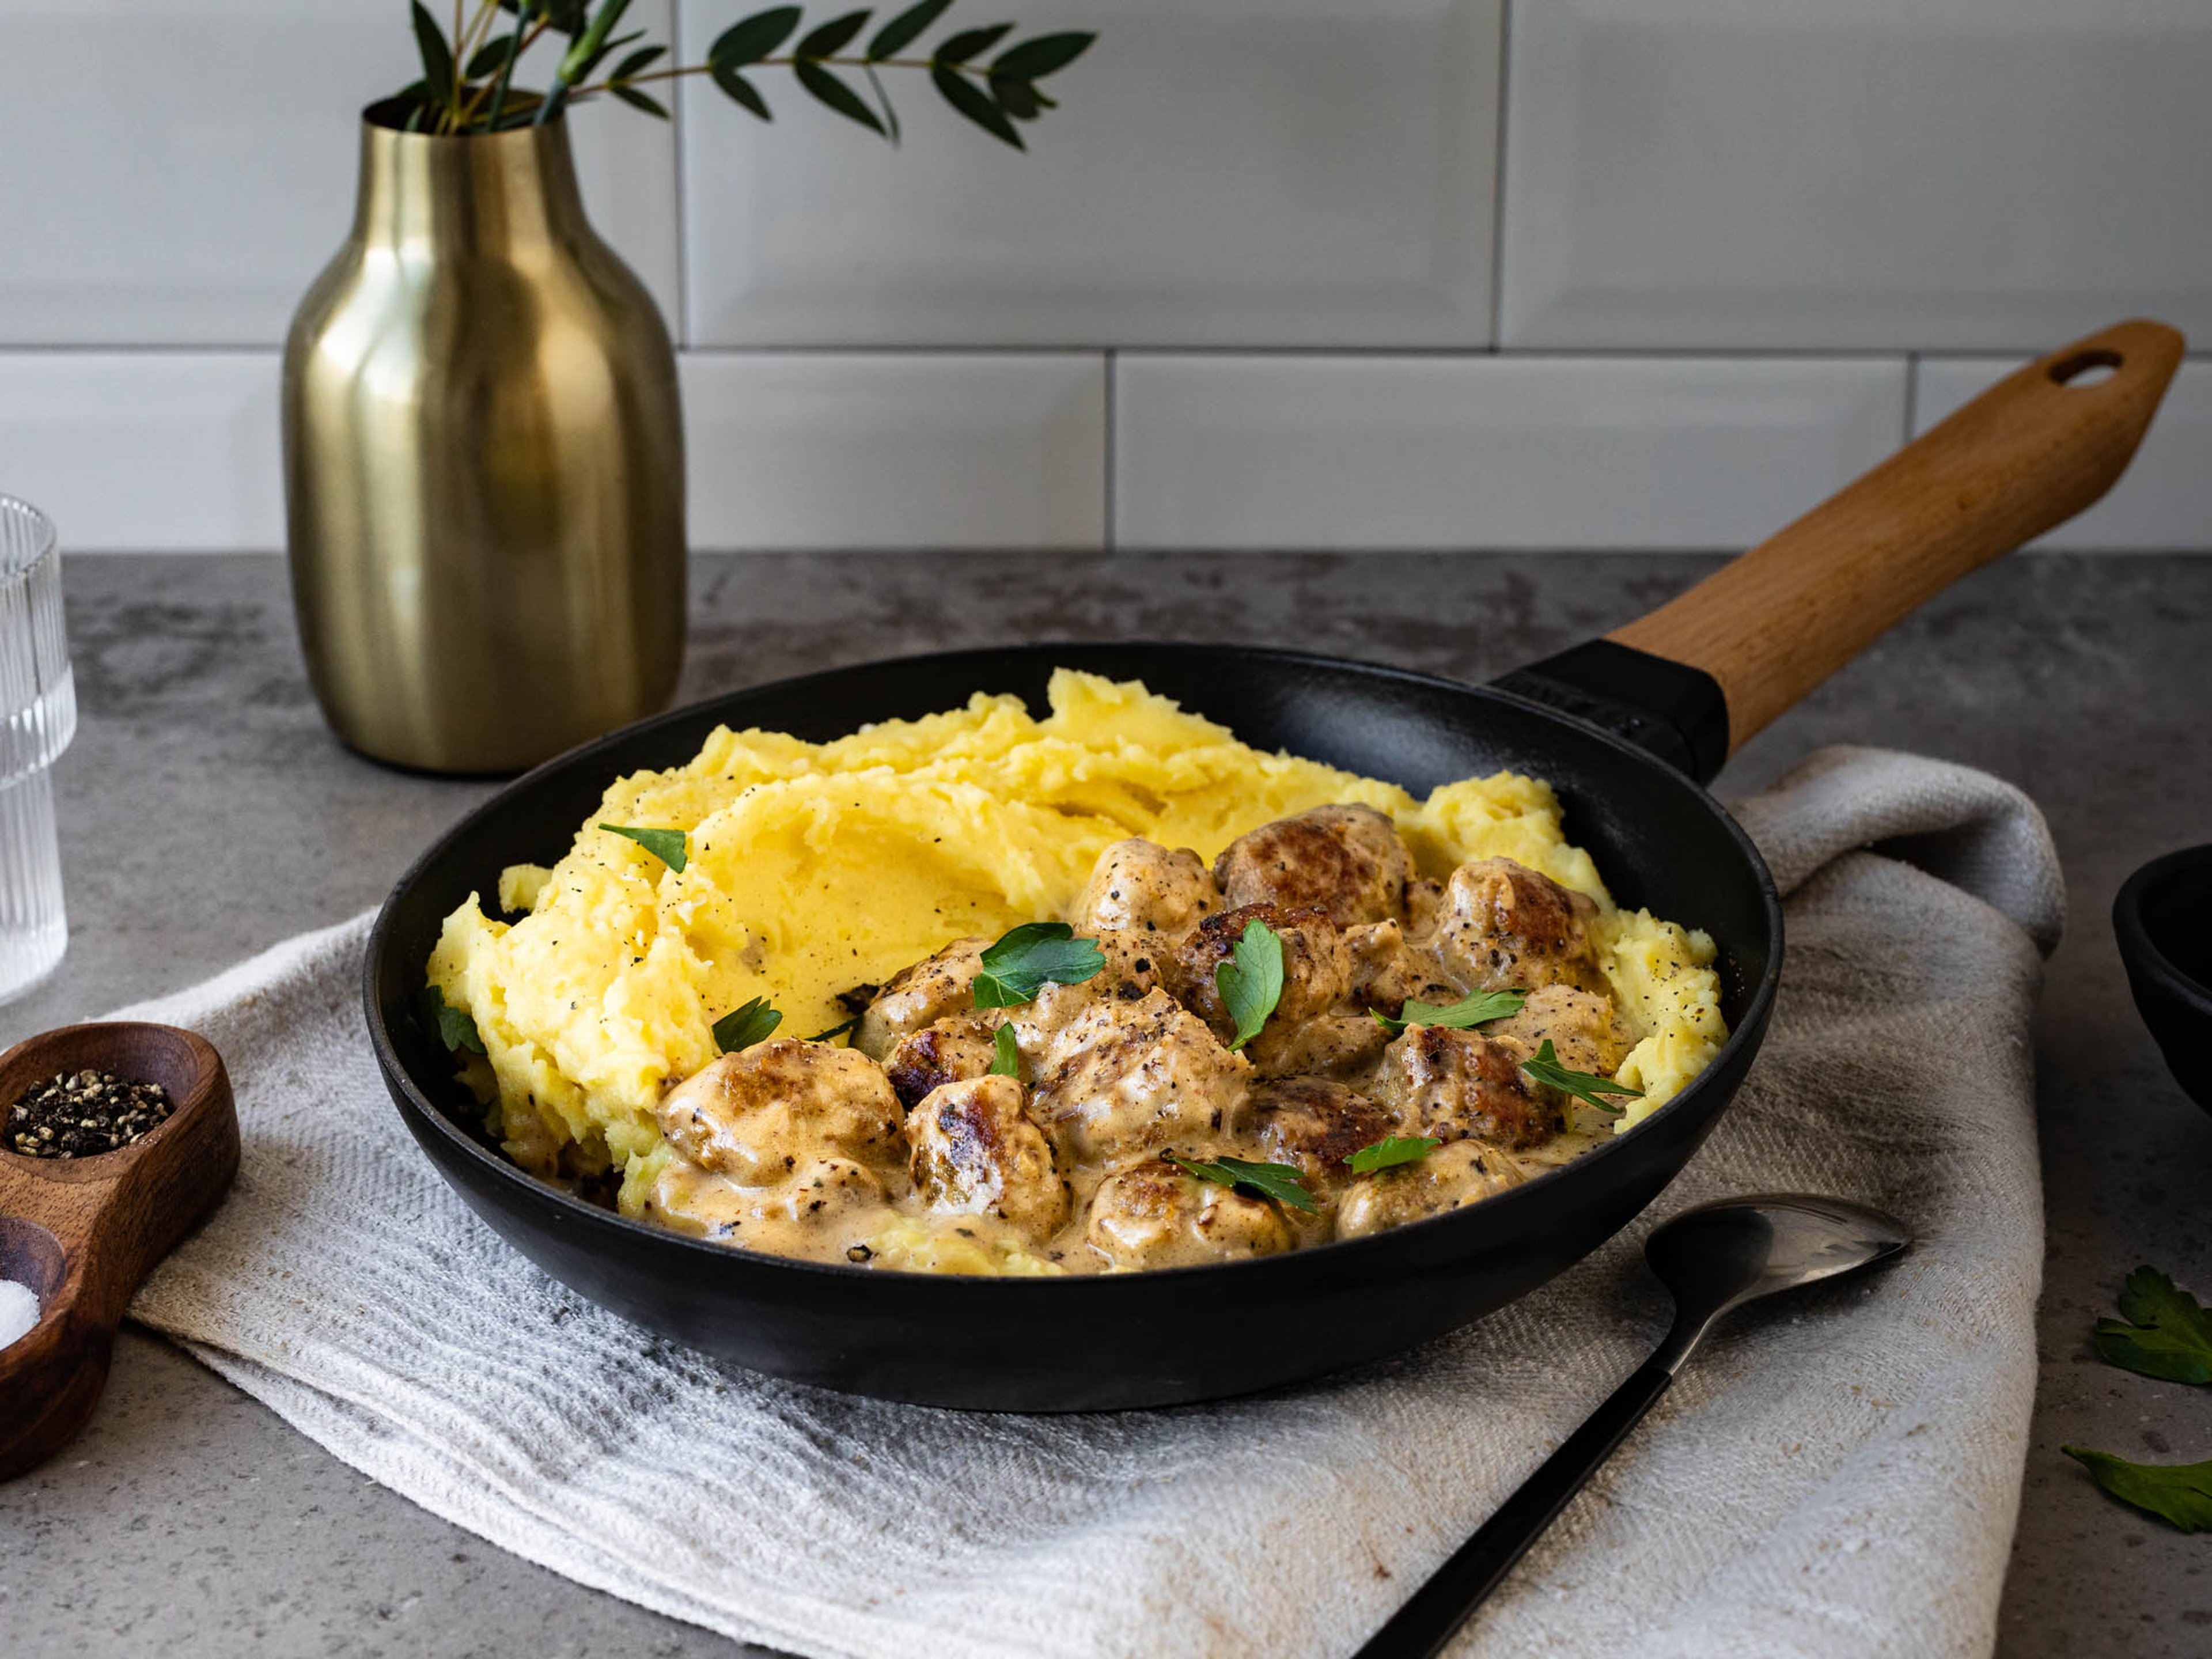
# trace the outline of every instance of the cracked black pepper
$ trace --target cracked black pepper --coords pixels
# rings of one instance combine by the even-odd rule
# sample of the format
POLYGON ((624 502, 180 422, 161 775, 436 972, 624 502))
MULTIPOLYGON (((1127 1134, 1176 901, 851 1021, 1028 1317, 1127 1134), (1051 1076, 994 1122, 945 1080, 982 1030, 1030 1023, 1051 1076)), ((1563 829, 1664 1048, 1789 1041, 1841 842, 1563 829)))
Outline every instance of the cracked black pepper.
POLYGON ((25 1091, 8 1109, 5 1146, 18 1154, 34 1158, 68 1158, 100 1155, 130 1146, 167 1118, 175 1108, 166 1090, 157 1084, 121 1079, 109 1073, 88 1070, 59 1073, 25 1091))

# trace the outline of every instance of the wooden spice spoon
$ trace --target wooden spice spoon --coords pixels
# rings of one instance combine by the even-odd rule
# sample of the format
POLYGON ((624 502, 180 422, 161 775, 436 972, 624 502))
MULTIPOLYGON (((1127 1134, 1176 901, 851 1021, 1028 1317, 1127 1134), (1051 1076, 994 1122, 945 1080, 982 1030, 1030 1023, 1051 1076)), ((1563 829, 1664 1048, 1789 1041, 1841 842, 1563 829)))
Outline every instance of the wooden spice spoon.
POLYGON ((89 1070, 162 1085, 175 1105, 171 1115, 133 1144, 115 1152, 69 1159, 32 1159, 0 1148, 0 1278, 27 1285, 40 1298, 40 1320, 29 1333, 0 1351, 0 1481, 32 1470, 66 1443, 88 1419, 105 1386, 116 1331, 131 1297, 155 1264, 220 1201, 240 1162, 240 1140, 232 1088, 222 1059, 211 1045, 194 1033, 161 1024, 120 1022, 78 1024, 34 1036, 0 1055, 0 1113, 30 1088, 57 1075, 89 1070))

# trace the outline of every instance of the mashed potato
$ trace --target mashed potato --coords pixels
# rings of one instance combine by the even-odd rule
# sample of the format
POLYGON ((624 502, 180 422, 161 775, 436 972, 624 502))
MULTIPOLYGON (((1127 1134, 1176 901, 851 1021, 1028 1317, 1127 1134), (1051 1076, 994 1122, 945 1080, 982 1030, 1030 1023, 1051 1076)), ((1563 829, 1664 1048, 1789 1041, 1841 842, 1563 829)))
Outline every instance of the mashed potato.
POLYGON ((497 920, 473 896, 447 920, 428 974, 448 1003, 471 1014, 488 1054, 471 1073, 510 1157, 540 1176, 623 1176, 623 1208, 633 1212, 667 1157, 653 1110, 662 1091, 716 1058, 713 1022, 752 998, 765 998, 785 1016, 779 1035, 813 1036, 851 1017, 839 994, 880 981, 961 935, 996 936, 1021 922, 1061 914, 1109 842, 1133 835, 1212 857, 1244 830, 1328 802, 1364 802, 1393 816, 1425 874, 1440 877, 1469 859, 1508 856, 1595 899, 1604 968, 1638 1042, 1619 1075, 1645 1091, 1620 1120, 1624 1128, 1658 1108, 1708 1063, 1725 1037, 1711 941, 1703 933, 1613 905, 1589 854, 1565 841, 1557 798, 1543 781, 1508 773, 1453 783, 1418 801, 1400 787, 1284 754, 1264 754, 1139 685, 1061 670, 1051 679, 1048 715, 1037 720, 1018 698, 978 695, 963 708, 913 721, 890 721, 821 745, 775 732, 718 729, 689 765, 618 779, 556 866, 511 867, 499 882, 497 920), (689 862, 680 872, 601 823, 687 830, 689 862))

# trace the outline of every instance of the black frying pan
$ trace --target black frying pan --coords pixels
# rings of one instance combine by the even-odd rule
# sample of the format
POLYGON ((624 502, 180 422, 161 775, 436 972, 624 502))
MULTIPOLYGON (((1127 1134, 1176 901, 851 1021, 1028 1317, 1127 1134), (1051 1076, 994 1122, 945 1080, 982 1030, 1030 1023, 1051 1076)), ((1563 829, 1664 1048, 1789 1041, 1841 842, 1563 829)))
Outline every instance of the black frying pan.
POLYGON ((877 662, 744 690, 644 722, 549 762, 469 815, 407 871, 384 906, 366 953, 365 1011, 378 1062, 407 1125, 441 1170, 491 1226, 551 1274, 638 1324, 757 1370, 881 1397, 966 1408, 1051 1411, 1164 1406, 1290 1382, 1400 1350, 1460 1326, 1540 1285, 1596 1248, 1653 1200, 1698 1148, 1741 1081, 1769 1022, 1784 952, 1780 902, 1759 854, 1703 787, 1729 752, 1910 609, 1959 575, 2081 510, 2119 477, 2180 358, 2181 337, 2157 323, 2125 323, 2020 372, 1831 501, 1647 619, 1482 689, 1371 665, 1257 648, 1145 644, 1030 646, 877 662), (1050 669, 1061 664, 1145 683, 1264 749, 1281 748, 1424 792, 1445 781, 1508 767, 1549 780, 1618 899, 1710 932, 1717 942, 1730 1040, 1708 1071, 1644 1124, 1569 1164, 1474 1206, 1370 1237, 1257 1260, 1170 1271, 1054 1279, 959 1278, 806 1263, 706 1243, 624 1220, 529 1177, 484 1140, 478 1109, 413 1012, 442 917, 511 863, 555 860, 616 775, 687 762, 716 725, 767 727, 824 740, 869 722, 957 707, 979 689, 1042 702, 1050 669))

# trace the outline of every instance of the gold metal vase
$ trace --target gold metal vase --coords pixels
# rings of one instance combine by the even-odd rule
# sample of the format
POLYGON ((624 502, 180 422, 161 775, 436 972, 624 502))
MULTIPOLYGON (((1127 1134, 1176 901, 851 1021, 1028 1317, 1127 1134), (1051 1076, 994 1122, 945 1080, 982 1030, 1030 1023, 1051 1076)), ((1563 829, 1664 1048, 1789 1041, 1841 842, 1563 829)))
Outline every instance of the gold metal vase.
POLYGON ((359 197, 351 236, 304 298, 287 339, 283 394, 289 550, 295 606, 311 680, 326 718, 343 741, 374 758, 430 771, 473 773, 514 771, 664 706, 673 690, 683 648, 686 590, 683 434, 673 349, 650 294, 586 222, 563 122, 494 135, 440 137, 401 132, 374 106, 362 116, 359 197))

